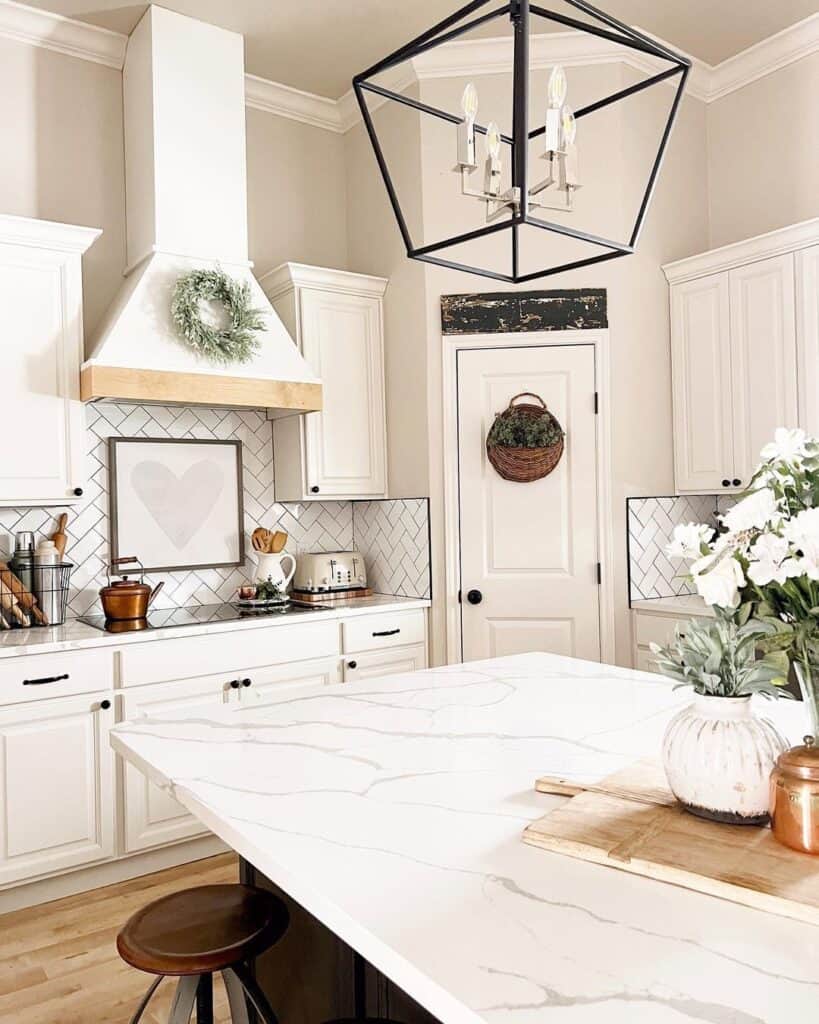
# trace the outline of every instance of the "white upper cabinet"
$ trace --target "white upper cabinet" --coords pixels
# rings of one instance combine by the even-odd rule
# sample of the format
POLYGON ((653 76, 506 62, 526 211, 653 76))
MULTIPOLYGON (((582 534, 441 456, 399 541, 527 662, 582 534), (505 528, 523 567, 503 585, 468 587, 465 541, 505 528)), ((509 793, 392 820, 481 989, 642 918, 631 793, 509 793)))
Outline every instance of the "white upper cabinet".
POLYGON ((801 426, 815 433, 819 427, 819 395, 815 383, 819 366, 819 246, 808 244, 819 241, 818 219, 673 263, 663 268, 671 285, 671 341, 674 418, 675 479, 677 492, 708 492, 741 491, 747 486, 759 459, 760 448, 771 439, 776 428, 801 426))
POLYGON ((323 412, 276 419, 274 423, 274 466, 276 499, 282 501, 334 498, 385 497, 387 489, 382 300, 387 283, 385 279, 288 263, 261 278, 261 284, 311 367, 323 383, 323 412))
POLYGON ((99 230, 0 215, 0 335, 2 339, 3 418, 7 428, 0 469, 0 506, 68 504, 79 499, 85 484, 85 436, 83 408, 80 399, 80 367, 83 357, 81 256, 99 235, 99 230))

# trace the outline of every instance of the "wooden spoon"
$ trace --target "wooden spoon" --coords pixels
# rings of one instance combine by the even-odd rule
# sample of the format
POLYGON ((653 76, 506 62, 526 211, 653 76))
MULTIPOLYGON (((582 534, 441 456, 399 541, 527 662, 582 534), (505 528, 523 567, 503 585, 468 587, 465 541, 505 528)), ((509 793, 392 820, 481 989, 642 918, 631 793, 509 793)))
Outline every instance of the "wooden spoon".
POLYGON ((62 560, 65 552, 67 541, 67 537, 65 531, 68 519, 68 513, 62 513, 59 517, 57 531, 50 537, 56 546, 59 560, 62 560))
POLYGON ((8 563, 0 561, 0 580, 17 601, 20 607, 25 611, 30 612, 40 625, 48 625, 48 620, 45 614, 38 605, 36 596, 28 590, 19 578, 10 568, 8 563))
POLYGON ((252 532, 252 545, 255 550, 259 552, 265 552, 265 541, 267 532, 264 528, 258 527, 252 532))
POLYGON ((280 553, 284 548, 287 542, 288 536, 287 532, 277 531, 272 536, 270 549, 272 553, 280 553))

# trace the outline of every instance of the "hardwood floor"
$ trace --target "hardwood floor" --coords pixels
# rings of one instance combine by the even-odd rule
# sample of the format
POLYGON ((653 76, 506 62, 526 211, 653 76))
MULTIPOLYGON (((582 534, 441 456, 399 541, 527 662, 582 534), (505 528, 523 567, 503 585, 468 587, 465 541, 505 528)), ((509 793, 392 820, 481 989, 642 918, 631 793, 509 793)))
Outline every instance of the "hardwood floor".
MULTIPOLYGON (((115 940, 117 932, 130 914, 150 901, 178 889, 198 885, 238 881, 238 860, 233 854, 225 854, 2 916, 0 916, 0 1024, 127 1024, 152 977, 123 964, 116 951, 115 940)), ((164 980, 141 1021, 145 1024, 166 1024, 175 981, 164 980)), ((215 1024, 227 1024, 230 1018, 220 978, 215 983, 215 1024)))

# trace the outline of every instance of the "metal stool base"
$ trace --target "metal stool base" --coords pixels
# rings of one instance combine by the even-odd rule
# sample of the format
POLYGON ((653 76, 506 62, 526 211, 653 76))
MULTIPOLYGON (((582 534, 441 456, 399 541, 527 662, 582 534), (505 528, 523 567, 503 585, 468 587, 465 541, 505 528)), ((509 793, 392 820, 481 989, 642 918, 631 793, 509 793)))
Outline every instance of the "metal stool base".
MULTIPOLYGON (((278 1019, 263 992, 244 964, 237 964, 221 972, 226 989, 232 1024, 250 1024, 248 1004, 253 1007, 262 1024, 279 1024, 278 1019)), ((167 1024, 188 1024, 195 1006, 197 1010, 197 1024, 213 1024, 212 974, 183 976, 178 981, 167 1024)), ((150 985, 129 1024, 138 1024, 157 988, 165 976, 160 974, 150 985)))

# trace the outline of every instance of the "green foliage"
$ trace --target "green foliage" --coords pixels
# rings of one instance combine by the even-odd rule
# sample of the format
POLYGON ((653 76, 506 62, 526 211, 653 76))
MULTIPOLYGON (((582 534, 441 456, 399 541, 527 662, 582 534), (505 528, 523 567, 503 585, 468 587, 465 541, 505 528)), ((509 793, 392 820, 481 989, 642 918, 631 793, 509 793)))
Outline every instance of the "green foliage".
POLYGON ((256 600, 269 601, 274 600, 282 596, 283 592, 281 588, 269 578, 264 581, 259 581, 256 585, 256 600))
POLYGON ((780 688, 786 685, 789 664, 787 654, 776 646, 775 640, 781 632, 781 623, 749 620, 740 625, 732 615, 719 615, 714 619, 694 619, 685 625, 684 632, 677 628, 672 642, 664 647, 652 643, 651 650, 656 656, 656 663, 661 672, 682 686, 691 685, 698 694, 726 697, 742 697, 758 693, 768 697, 790 696, 780 688))
POLYGON ((261 311, 250 307, 250 290, 247 283, 235 281, 220 269, 208 270, 202 269, 190 272, 179 279, 175 285, 171 306, 171 314, 180 335, 195 349, 208 359, 224 364, 247 362, 258 349, 258 343, 253 333, 265 328, 261 311), (229 326, 219 328, 202 320, 201 301, 215 301, 223 305, 229 317, 229 326))
POLYGON ((553 447, 563 438, 564 432, 557 420, 548 411, 541 416, 534 417, 513 409, 506 414, 498 414, 490 430, 487 441, 490 446, 534 448, 553 447))

